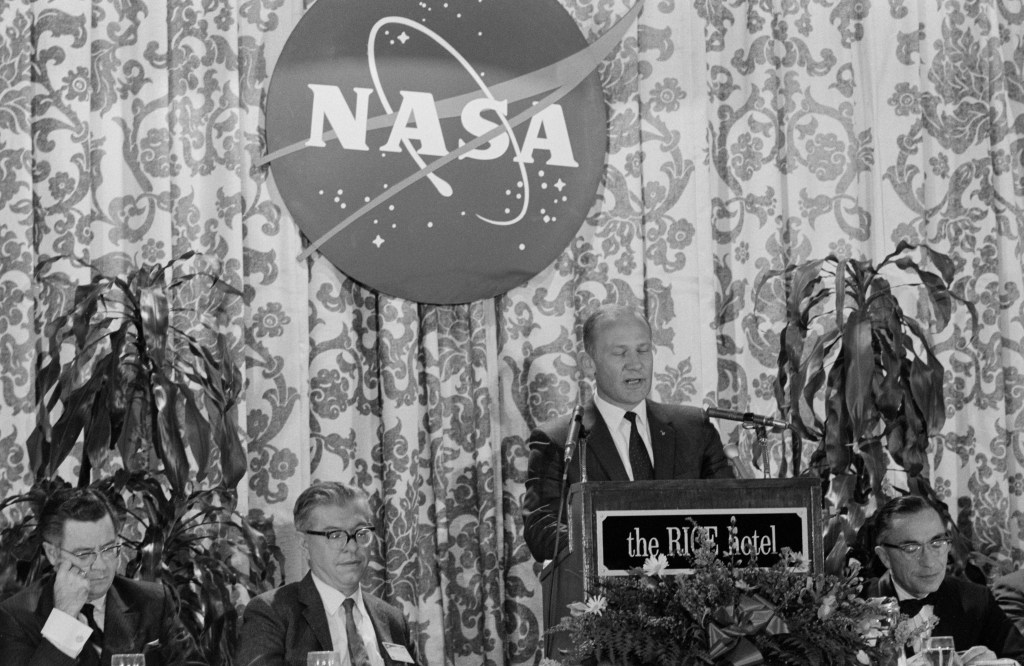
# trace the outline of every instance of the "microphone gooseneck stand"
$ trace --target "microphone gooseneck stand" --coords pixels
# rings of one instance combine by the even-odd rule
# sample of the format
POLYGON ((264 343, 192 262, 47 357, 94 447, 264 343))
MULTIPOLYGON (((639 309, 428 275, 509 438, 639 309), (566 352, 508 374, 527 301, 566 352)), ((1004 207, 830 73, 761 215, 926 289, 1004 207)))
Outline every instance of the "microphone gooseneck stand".
MULTIPOLYGON (((568 471, 574 457, 578 460, 581 482, 587 482, 586 444, 587 434, 581 422, 582 418, 582 412, 574 412, 571 423, 571 429, 574 422, 578 428, 574 450, 571 441, 566 442, 567 449, 560 490, 559 510, 557 515, 553 557, 549 574, 552 578, 550 588, 550 596, 553 601, 558 598, 559 578, 554 576, 555 570, 560 564, 560 541, 562 520, 565 514, 568 484, 568 471)), ((554 635, 550 631, 554 622, 555 604, 548 601, 544 620, 545 632, 545 655, 554 658, 551 652, 554 635)), ((571 436, 566 440, 571 440, 571 436)))

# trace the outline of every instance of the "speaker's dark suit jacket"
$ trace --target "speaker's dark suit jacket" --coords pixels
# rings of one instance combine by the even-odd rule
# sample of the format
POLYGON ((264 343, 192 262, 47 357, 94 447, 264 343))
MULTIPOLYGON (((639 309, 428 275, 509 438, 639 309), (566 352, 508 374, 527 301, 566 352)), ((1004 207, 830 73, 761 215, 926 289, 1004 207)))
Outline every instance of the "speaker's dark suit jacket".
POLYGON ((159 641, 162 649, 171 651, 173 655, 165 657, 159 649, 147 650, 147 666, 184 662, 185 657, 190 657, 194 644, 179 621, 173 601, 161 584, 133 580, 119 576, 115 578, 105 600, 103 651, 101 657, 88 644, 76 659, 70 658, 41 636, 41 631, 53 608, 53 575, 37 581, 0 604, 0 663, 4 666, 89 666, 96 665, 109 666, 112 654, 141 653, 148 642, 159 641))
MULTIPOLYGON (((647 400, 646 404, 652 445, 655 480, 711 478, 734 478, 734 473, 726 458, 718 432, 704 417, 702 410, 696 407, 667 405, 647 400)), ((532 432, 529 439, 530 453, 524 500, 524 534, 527 545, 535 559, 541 561, 553 558, 557 529, 562 531, 559 542, 563 547, 567 542, 567 529, 565 525, 556 526, 561 495, 565 453, 564 446, 568 434, 571 414, 550 421, 532 432)), ((608 427, 592 399, 585 407, 583 425, 587 434, 587 473, 589 481, 629 481, 628 477, 608 427)), ((573 459, 568 472, 568 486, 580 480, 579 456, 573 459)))
POLYGON ((995 598, 1002 609, 1021 631, 1024 632, 1024 568, 997 578, 992 581, 992 590, 995 598))
MULTIPOLYGON (((1024 661, 1024 637, 1001 609, 990 591, 986 586, 959 579, 946 577, 937 591, 927 597, 925 603, 932 604, 935 616, 939 618, 939 622, 932 632, 932 636, 952 636, 957 650, 962 651, 976 645, 982 645, 995 652, 998 657, 1024 661)), ((864 597, 897 597, 889 572, 878 578, 865 582, 864 597)))
MULTIPOLYGON (((333 647, 328 619, 311 574, 307 574, 300 582, 288 584, 252 599, 246 606, 235 662, 236 666, 305 666, 307 653, 313 651, 332 651, 333 647)), ((402 663, 392 660, 381 643, 387 642, 404 645, 415 660, 416 652, 410 637, 407 623, 401 612, 379 598, 363 591, 362 597, 376 634, 379 650, 387 666, 398 666, 402 663)))

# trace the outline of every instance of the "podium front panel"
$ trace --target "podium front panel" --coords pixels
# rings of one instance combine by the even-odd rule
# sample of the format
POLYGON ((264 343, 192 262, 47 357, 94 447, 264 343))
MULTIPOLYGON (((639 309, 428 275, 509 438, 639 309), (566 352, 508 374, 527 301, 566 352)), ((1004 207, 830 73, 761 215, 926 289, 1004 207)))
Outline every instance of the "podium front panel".
POLYGON ((823 571, 822 517, 820 480, 812 478, 736 480, 698 480, 579 483, 571 487, 569 507, 570 546, 575 560, 583 567, 580 578, 584 589, 576 589, 582 599, 599 576, 627 575, 630 568, 641 566, 648 556, 663 554, 669 559, 670 573, 685 573, 696 542, 696 528, 705 529, 716 544, 720 555, 740 567, 752 562, 757 566, 771 566, 779 560, 783 547, 802 555, 802 563, 797 569, 814 573, 823 571))

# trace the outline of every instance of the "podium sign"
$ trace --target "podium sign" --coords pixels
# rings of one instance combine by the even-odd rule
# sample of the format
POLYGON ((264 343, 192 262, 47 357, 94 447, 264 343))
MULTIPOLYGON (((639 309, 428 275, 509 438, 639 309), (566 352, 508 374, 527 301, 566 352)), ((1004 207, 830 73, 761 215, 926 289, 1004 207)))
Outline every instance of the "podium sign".
MULTIPOLYGON (((553 626, 568 613, 568 603, 585 600, 599 577, 628 574, 630 568, 640 567, 649 555, 666 554, 671 568, 668 573, 684 573, 690 565, 698 526, 714 538, 720 554, 734 553, 741 567, 756 555, 756 565, 768 567, 777 562, 784 546, 804 555, 801 569, 815 574, 823 571, 823 528, 820 481, 815 478, 790 479, 615 481, 580 483, 571 486, 568 504, 569 543, 541 571, 546 625, 553 626)), ((546 649, 548 656, 561 657, 561 650, 569 648, 565 632, 549 636, 546 649)))
POLYGON ((647 557, 665 555, 669 564, 666 575, 692 573, 691 562, 703 534, 712 542, 713 548, 721 558, 728 559, 737 566, 772 566, 780 560, 784 548, 803 556, 802 561, 794 570, 807 571, 809 567, 806 555, 812 551, 807 508, 800 507, 721 509, 597 510, 595 516, 596 538, 596 572, 599 577, 629 575, 631 569, 642 566, 647 557))

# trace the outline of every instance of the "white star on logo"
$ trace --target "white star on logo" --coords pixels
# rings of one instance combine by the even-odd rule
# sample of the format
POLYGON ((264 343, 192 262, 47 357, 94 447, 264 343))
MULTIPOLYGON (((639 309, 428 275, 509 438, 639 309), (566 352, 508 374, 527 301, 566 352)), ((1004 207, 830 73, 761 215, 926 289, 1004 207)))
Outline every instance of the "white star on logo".
POLYGON ((561 190, 567 185, 559 178, 554 185, 554 186, 559 192, 563 191, 561 190))
POLYGON ((404 43, 410 39, 410 38, 407 33, 403 31, 398 37, 397 39, 404 45, 404 43))
POLYGON ((374 240, 372 241, 375 246, 379 249, 384 242, 385 242, 383 238, 378 234, 374 240))

